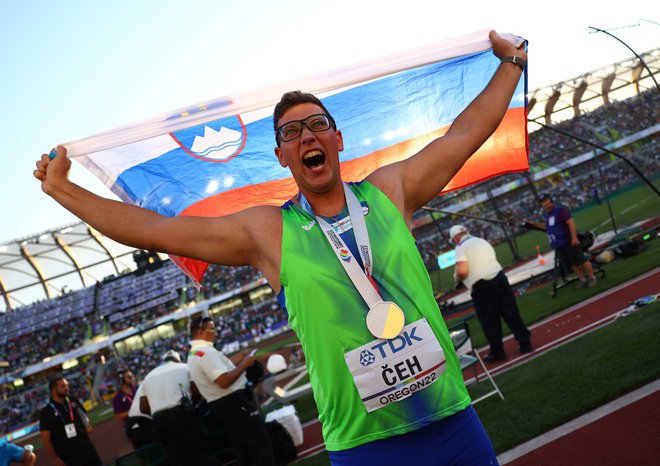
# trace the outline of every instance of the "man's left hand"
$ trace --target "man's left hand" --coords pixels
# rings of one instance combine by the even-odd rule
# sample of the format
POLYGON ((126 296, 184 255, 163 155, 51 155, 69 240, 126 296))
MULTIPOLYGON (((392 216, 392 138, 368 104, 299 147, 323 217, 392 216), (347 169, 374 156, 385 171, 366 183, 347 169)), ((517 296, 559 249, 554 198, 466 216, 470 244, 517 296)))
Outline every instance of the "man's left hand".
POLYGON ((493 54, 497 57, 501 59, 508 56, 517 56, 527 61, 527 54, 525 51, 525 44, 524 39, 518 48, 512 42, 492 29, 489 34, 489 38, 493 46, 493 54))

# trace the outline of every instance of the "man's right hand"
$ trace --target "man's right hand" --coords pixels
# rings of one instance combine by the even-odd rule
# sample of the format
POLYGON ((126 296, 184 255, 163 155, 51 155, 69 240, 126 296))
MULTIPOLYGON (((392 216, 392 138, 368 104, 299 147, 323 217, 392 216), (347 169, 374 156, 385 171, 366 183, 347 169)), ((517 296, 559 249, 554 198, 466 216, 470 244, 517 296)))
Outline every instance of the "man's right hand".
POLYGON ((48 154, 43 154, 40 159, 36 164, 37 169, 33 173, 34 177, 41 181, 42 190, 47 194, 52 195, 58 184, 67 180, 71 164, 67 156, 67 152, 65 147, 61 145, 57 147, 57 155, 52 160, 48 154))
POLYGON ((251 350, 247 349, 249 350, 245 350, 243 359, 240 363, 246 368, 250 367, 255 364, 256 359, 251 350))

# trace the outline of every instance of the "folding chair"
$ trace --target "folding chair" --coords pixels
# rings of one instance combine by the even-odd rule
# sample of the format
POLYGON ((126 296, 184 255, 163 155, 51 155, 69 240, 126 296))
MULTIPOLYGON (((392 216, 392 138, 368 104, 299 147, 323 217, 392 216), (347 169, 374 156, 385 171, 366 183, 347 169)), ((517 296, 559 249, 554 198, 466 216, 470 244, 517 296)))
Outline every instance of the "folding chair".
POLYGON ((503 395, 477 351, 474 348, 471 339, 468 320, 466 319, 449 327, 448 329, 462 369, 465 370, 472 367, 474 371, 474 381, 479 385, 479 375, 476 364, 480 364, 487 378, 493 386, 492 390, 472 401, 475 404, 492 395, 498 394, 503 401, 504 399, 503 395))

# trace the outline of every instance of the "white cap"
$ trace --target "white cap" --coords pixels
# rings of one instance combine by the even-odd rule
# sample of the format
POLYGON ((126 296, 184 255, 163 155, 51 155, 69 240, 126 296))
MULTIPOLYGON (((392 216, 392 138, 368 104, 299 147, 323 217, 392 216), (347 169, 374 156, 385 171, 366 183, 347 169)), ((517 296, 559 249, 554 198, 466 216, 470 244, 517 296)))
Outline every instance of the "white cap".
POLYGON ((453 225, 449 231, 449 234, 450 240, 453 240, 455 236, 456 236, 460 233, 468 231, 466 227, 462 225, 453 225))
POLYGON ((181 358, 178 352, 173 350, 169 350, 163 354, 162 359, 164 361, 170 360, 174 360, 178 362, 181 362, 181 358))
POLYGON ((286 361, 282 355, 276 353, 271 355, 268 359, 267 363, 267 367, 268 371, 272 374, 276 374, 286 369, 287 367, 286 361))

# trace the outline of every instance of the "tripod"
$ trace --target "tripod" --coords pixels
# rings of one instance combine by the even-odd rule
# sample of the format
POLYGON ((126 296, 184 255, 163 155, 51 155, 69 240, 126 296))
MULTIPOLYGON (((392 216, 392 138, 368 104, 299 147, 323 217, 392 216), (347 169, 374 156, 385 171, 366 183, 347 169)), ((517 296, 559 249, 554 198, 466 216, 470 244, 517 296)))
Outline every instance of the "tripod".
MULTIPOLYGON (((552 298, 555 298, 559 289, 564 287, 578 280, 577 275, 567 279, 567 276, 572 272, 571 267, 566 264, 562 264, 555 249, 554 260, 553 277, 552 298), (560 275, 562 280, 559 284, 559 279, 560 275)), ((605 271, 600 264, 591 260, 591 255, 588 251, 589 247, 585 247, 583 243, 582 249, 588 259, 591 263, 594 273, 594 275, 601 279, 605 277, 605 271)))

